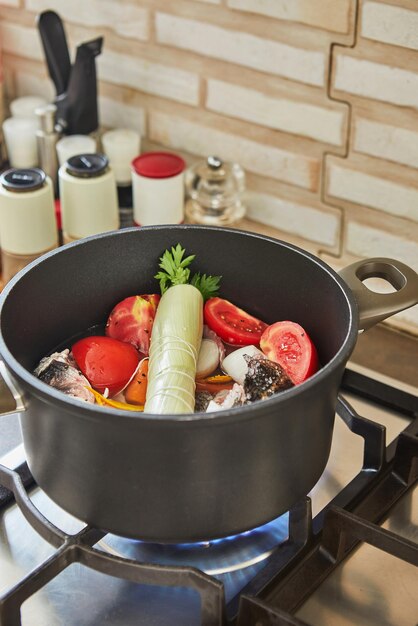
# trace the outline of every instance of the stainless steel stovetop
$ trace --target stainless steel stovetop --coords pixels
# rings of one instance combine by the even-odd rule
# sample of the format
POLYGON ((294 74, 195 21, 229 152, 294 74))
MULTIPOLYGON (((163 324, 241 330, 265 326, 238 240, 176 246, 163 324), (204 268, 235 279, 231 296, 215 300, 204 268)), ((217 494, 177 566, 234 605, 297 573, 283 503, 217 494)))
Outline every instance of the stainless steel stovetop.
MULTIPOLYGON (((338 555, 332 551, 333 541, 323 543, 316 556, 312 556, 319 543, 289 542, 305 528, 303 520, 289 527, 288 514, 254 531, 239 536, 204 544, 166 546, 138 542, 99 533, 91 538, 83 523, 61 510, 37 486, 28 487, 29 500, 58 530, 47 527, 43 539, 27 520, 19 505, 12 501, 0 508, 0 626, 17 626, 20 621, 15 612, 4 610, 2 623, 1 606, 20 604, 22 597, 31 596, 23 602, 20 615, 23 626, 138 626, 196 626, 202 623, 214 626, 221 623, 222 606, 211 606, 211 599, 226 606, 225 621, 233 620, 237 612, 240 593, 244 594, 237 622, 241 626, 267 626, 281 624, 308 624, 314 626, 415 626, 418 622, 418 570, 411 555, 418 533, 418 492, 414 484, 397 500, 381 526, 390 532, 384 535, 390 553, 374 547, 367 524, 360 529, 368 543, 362 543, 328 574, 322 582, 310 583, 309 596, 302 601, 288 598, 294 576, 294 590, 299 590, 300 582, 322 557, 330 561, 338 555), (87 557, 93 551, 109 558, 71 560, 68 537, 85 532, 89 535, 87 557), (146 564, 144 572, 130 576, 125 568, 121 579, 117 575, 120 561, 128 564, 133 561, 146 564), (401 548, 408 557, 405 561, 391 554, 391 532, 406 540, 401 548), (286 552, 295 557, 293 569, 277 564, 286 552), (28 586, 35 589, 47 570, 49 582, 33 595, 27 593, 28 586), (200 590, 210 581, 214 593, 204 598, 202 611, 200 590), (165 581, 167 567, 175 576, 165 585, 158 585, 159 580, 165 581), (268 575, 276 567, 282 573, 269 582, 268 575), (192 589, 181 585, 192 580, 192 589), (247 602, 246 597, 256 597, 256 602, 247 602), (107 569, 112 560, 116 569, 107 569), (133 580, 143 580, 148 584, 138 584, 133 580)), ((349 493, 353 484, 363 483, 362 492, 367 493, 367 484, 378 471, 373 465, 373 445, 365 462, 363 438, 349 429, 341 417, 337 415, 330 458, 322 477, 310 494, 314 536, 322 526, 324 514, 331 502, 340 506, 351 499, 350 510, 362 508, 349 493)), ((341 393, 359 415, 385 427, 389 456, 393 451, 390 444, 414 422, 413 415, 400 409, 387 408, 350 390, 341 393)), ((0 417, 0 464, 12 470, 24 463, 24 451, 20 441, 18 416, 0 417)), ((418 389, 381 376, 351 363, 349 367, 354 376, 360 374, 407 394, 418 416, 418 389)), ((309 512, 308 500, 292 513, 294 519, 309 512)), ((384 432, 371 425, 372 433, 380 435, 384 432)), ((84 550, 82 540, 75 549, 84 550)), ((390 488, 389 478, 384 484, 386 490, 390 488)))

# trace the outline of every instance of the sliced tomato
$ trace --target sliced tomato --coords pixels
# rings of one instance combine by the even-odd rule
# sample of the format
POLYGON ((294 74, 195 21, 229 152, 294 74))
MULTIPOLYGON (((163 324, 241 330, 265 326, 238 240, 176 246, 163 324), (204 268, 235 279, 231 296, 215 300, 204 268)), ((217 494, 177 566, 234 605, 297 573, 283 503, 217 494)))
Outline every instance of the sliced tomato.
POLYGON ((204 318, 205 322, 221 339, 227 343, 235 345, 258 345, 263 331, 267 328, 267 324, 250 315, 227 300, 216 297, 208 299, 204 307, 204 318))
POLYGON ((112 338, 101 336, 90 336, 77 341, 72 347, 72 354, 78 366, 93 388, 102 393, 108 388, 110 397, 117 394, 127 385, 137 369, 139 361, 139 353, 132 345, 112 338))
POLYGON ((126 298, 117 304, 111 312, 107 321, 105 331, 107 336, 122 341, 130 343, 144 354, 148 356, 151 333, 156 311, 161 297, 157 294, 146 294, 141 296, 137 295, 126 298))
POLYGON ((268 326, 261 336, 260 343, 261 351, 271 360, 277 363, 283 368, 294 384, 299 384, 308 378, 318 370, 318 356, 315 346, 307 333, 299 324, 289 321, 281 321, 268 326))

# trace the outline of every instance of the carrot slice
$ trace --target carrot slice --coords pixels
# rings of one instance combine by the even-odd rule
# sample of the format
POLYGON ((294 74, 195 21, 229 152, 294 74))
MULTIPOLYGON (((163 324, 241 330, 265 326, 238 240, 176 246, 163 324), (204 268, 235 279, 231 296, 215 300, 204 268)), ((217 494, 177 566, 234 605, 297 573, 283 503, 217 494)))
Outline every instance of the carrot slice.
POLYGON ((148 373, 149 359, 145 357, 139 364, 137 371, 133 378, 124 391, 126 401, 131 404, 141 405, 145 404, 146 395, 148 380, 148 373))

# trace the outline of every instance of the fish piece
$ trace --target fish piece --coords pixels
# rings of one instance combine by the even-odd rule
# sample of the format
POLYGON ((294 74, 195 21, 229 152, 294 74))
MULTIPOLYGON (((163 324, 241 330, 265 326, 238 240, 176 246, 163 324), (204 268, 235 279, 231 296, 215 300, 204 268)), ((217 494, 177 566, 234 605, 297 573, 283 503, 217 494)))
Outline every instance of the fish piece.
POLYGON ((257 356, 252 356, 244 355, 244 358, 247 363, 248 369, 244 381, 244 389, 247 402, 252 402, 258 400, 265 399, 280 391, 293 387, 294 385, 281 366, 265 358, 261 358, 257 356))
POLYGON ((195 406, 194 411, 197 412, 205 412, 209 404, 210 403, 214 396, 210 393, 206 391, 201 391, 203 392, 197 392, 195 396, 195 406))
POLYGON ((223 390, 218 393, 209 403, 207 407, 206 412, 210 412, 223 410, 231 408, 242 405, 246 403, 246 398, 244 388, 236 382, 230 390, 223 390))
POLYGON ((49 356, 43 358, 33 372, 39 379, 52 387, 61 391, 67 395, 71 396, 85 402, 94 404, 95 400, 94 396, 89 390, 90 383, 77 368, 69 349, 66 349, 61 352, 56 352, 49 356))
POLYGON ((33 372, 35 376, 39 377, 50 365, 52 361, 56 361, 64 363, 68 363, 69 359, 70 349, 66 349, 61 352, 55 352, 49 356, 42 358, 38 365, 33 372))

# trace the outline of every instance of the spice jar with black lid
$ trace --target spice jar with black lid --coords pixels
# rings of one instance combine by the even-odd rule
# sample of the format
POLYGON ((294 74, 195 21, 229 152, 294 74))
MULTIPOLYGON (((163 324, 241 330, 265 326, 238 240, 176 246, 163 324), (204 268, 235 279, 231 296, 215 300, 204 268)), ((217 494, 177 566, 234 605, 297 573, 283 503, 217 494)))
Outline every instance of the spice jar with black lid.
POLYGON ((71 157, 59 170, 59 183, 64 243, 99 233, 115 230, 119 228, 119 218, 116 186, 114 174, 105 155, 101 154, 82 154, 71 157))
POLYGON ((55 213, 53 184, 50 178, 41 170, 37 168, 21 169, 12 168, 2 173, 0 177, 0 234, 3 280, 6 282, 28 263, 58 246, 58 234, 55 213))

